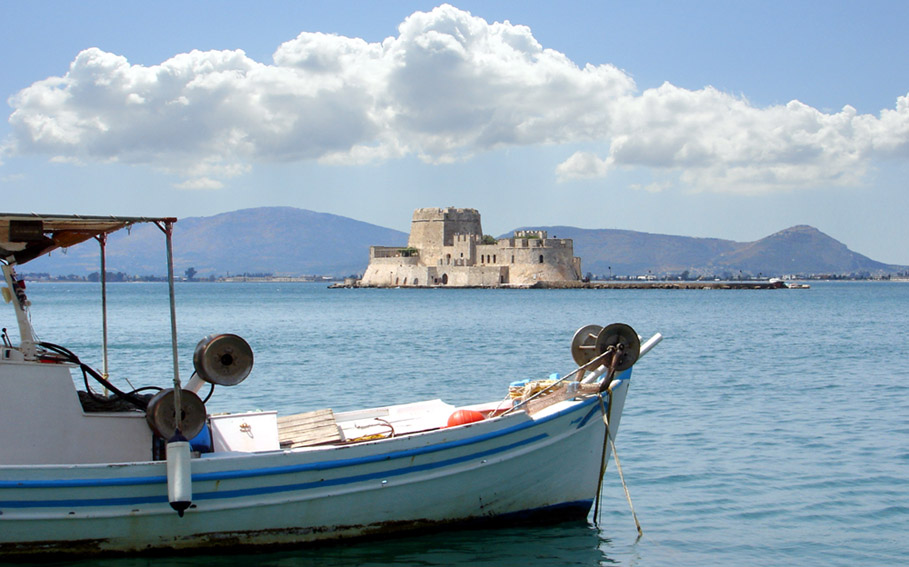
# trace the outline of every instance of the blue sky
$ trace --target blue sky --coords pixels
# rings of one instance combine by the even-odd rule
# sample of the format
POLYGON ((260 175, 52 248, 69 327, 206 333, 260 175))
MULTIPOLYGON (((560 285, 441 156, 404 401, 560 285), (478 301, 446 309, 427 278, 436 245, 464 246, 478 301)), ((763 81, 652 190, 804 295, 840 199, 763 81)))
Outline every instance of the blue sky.
POLYGON ((908 2, 458 2, 447 5, 423 2, 0 2, 0 93, 9 105, 0 129, 0 191, 6 212, 203 216, 254 206, 291 206, 326 212, 406 231, 413 208, 439 206, 474 207, 482 213, 485 233, 498 234, 523 225, 570 225, 752 241, 797 224, 810 224, 872 259, 909 266, 909 61, 908 2))

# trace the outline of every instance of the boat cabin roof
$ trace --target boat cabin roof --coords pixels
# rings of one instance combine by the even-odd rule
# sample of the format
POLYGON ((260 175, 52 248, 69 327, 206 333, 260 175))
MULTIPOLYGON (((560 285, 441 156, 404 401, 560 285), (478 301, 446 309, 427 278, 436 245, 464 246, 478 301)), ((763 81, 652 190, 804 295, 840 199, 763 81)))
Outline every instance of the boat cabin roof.
POLYGON ((89 239, 107 234, 138 223, 174 223, 178 219, 167 217, 156 218, 146 217, 97 216, 67 215, 20 214, 0 213, 0 258, 11 264, 22 264, 59 248, 69 247, 89 239))

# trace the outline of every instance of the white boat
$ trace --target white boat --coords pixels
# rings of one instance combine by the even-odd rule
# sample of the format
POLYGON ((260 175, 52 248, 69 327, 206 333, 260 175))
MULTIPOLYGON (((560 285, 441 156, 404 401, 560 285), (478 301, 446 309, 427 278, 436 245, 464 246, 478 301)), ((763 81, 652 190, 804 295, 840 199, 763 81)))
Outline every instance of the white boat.
MULTIPOLYGON (((459 408, 437 400, 337 413, 328 408, 285 417, 271 412, 208 415, 197 393, 203 384, 236 385, 250 373, 254 357, 245 340, 230 334, 205 337, 193 353, 194 374, 184 385, 177 356, 171 218, 97 217, 0 214, 0 262, 6 283, 4 295, 15 310, 19 344, 4 330, 0 361, 0 561, 37 555, 163 552, 231 546, 290 545, 443 526, 534 519, 586 518, 600 490, 608 443, 618 429, 634 362, 662 339, 659 333, 644 343, 627 325, 587 326, 577 331, 570 345, 577 368, 560 378, 503 386, 503 399, 459 408), (38 340, 32 327, 25 284, 17 276, 14 267, 50 251, 94 238, 100 242, 102 275, 107 233, 145 222, 156 224, 165 235, 170 296, 174 384, 151 397, 118 388, 116 378, 90 368, 66 348, 38 340), (86 393, 77 390, 84 376, 86 393)), ((106 309, 102 309, 105 352, 107 348, 106 309)))

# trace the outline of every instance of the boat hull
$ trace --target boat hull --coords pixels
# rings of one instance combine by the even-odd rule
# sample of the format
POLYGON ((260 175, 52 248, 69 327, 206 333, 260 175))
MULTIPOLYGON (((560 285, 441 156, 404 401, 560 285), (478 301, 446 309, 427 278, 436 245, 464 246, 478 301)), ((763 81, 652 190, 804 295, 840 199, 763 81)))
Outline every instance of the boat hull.
MULTIPOLYGON (((193 505, 181 519, 168 505, 165 462, 151 462, 105 465, 0 467, 0 556, 59 553, 125 553, 237 546, 295 544, 374 535, 471 522, 510 521, 530 517, 537 519, 585 518, 596 495, 605 432, 599 398, 560 402, 531 417, 521 412, 458 427, 351 445, 205 457, 192 460, 193 505)), ((628 385, 626 378, 613 389, 610 411, 611 433, 615 434, 628 385)))

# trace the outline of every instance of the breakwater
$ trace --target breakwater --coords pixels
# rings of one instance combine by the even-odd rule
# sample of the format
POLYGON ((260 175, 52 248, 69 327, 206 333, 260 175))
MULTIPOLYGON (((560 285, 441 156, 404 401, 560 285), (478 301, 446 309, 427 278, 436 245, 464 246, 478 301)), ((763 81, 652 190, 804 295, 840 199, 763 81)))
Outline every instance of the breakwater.
POLYGON ((591 289, 736 289, 740 290, 749 289, 786 289, 790 287, 782 281, 652 281, 592 281, 590 282, 540 282, 527 287, 545 289, 566 289, 570 288, 591 289))
MULTIPOLYGON (((705 289, 728 290, 808 289, 808 284, 790 284, 780 281, 655 281, 611 280, 609 281, 574 282, 540 282, 525 285, 505 284, 493 286, 447 286, 443 285, 423 286, 408 285, 407 288, 451 288, 455 289, 474 288, 481 289, 486 288, 509 289, 705 289)), ((378 287, 361 285, 357 282, 348 282, 332 284, 330 288, 378 287)))

